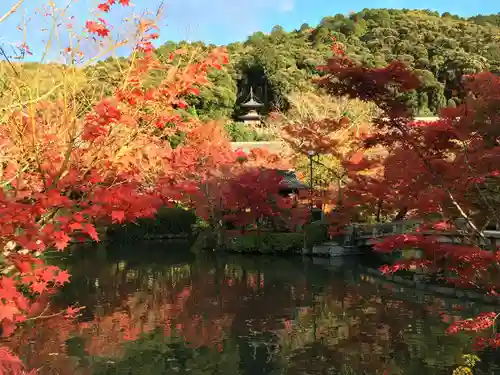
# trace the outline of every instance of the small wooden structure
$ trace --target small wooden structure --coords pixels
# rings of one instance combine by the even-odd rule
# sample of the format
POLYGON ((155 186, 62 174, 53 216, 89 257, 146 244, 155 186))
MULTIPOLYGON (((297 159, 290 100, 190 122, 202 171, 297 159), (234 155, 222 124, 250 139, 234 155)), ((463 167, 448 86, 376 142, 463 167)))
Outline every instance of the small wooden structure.
POLYGON ((294 171, 288 170, 278 170, 278 172, 282 177, 283 175, 283 179, 280 183, 280 195, 285 195, 295 194, 299 195, 300 191, 307 190, 310 188, 305 184, 298 179, 294 171))

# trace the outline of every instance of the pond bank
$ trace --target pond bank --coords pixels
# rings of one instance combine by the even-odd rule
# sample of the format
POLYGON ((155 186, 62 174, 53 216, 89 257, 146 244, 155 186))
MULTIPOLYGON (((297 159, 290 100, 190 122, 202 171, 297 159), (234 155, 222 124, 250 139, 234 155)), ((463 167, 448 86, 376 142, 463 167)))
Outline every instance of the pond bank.
POLYGON ((430 283, 416 281, 407 279, 397 275, 384 275, 380 270, 372 268, 366 268, 366 273, 375 278, 382 280, 388 284, 386 285, 391 285, 410 289, 420 291, 424 291, 429 292, 435 295, 439 295, 447 297, 452 297, 458 300, 465 300, 473 302, 479 302, 496 306, 500 305, 500 297, 489 295, 479 292, 463 288, 451 287, 430 283))

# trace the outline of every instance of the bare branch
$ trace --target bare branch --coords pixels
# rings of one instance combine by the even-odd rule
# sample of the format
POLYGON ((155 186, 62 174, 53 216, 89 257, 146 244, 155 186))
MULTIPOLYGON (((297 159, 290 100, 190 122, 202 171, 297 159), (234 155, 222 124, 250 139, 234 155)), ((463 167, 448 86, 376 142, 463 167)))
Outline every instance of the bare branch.
POLYGON ((1 17, 0 18, 0 23, 4 22, 7 18, 13 14, 22 4, 25 1, 23 0, 19 0, 17 3, 12 6, 10 10, 1 17))

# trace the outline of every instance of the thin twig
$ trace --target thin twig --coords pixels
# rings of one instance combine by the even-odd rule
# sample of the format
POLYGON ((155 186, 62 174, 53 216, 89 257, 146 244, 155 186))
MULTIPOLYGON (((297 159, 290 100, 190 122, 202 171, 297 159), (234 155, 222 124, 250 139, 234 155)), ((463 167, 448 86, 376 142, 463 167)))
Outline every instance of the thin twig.
POLYGON ((3 48, 4 47, 0 47, 0 54, 3 55, 6 60, 11 67, 14 72, 18 78, 20 78, 20 74, 19 73, 12 63, 9 58, 6 54, 3 48))
POLYGON ((57 89, 63 85, 62 83, 53 87, 51 90, 37 98, 33 99, 20 103, 13 104, 6 107, 0 109, 1 110, 8 110, 16 108, 21 108, 29 104, 33 104, 37 103, 53 94, 57 89))
POLYGON ((21 0, 19 1, 11 7, 11 9, 1 17, 0 18, 0 23, 4 22, 4 21, 16 11, 24 1, 25 0, 21 0))

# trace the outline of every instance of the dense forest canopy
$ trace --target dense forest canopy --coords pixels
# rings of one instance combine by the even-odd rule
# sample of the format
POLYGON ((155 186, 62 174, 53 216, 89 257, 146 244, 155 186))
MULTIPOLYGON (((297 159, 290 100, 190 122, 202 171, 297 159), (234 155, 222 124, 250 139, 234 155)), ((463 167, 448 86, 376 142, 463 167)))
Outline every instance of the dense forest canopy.
MULTIPOLYGON (((446 12, 441 15, 433 11, 401 9, 365 9, 357 13, 324 17, 316 28, 304 24, 289 33, 280 26, 275 26, 270 33, 256 32, 244 42, 233 43, 227 46, 230 54, 230 64, 210 73, 211 87, 201 87, 201 95, 191 97, 189 101, 195 113, 202 117, 219 118, 236 117, 241 113, 240 104, 247 100, 251 86, 259 99, 265 104, 264 113, 274 110, 286 111, 289 106, 288 95, 297 91, 314 90, 313 78, 320 73, 315 69, 331 55, 332 38, 343 44, 348 56, 355 61, 367 66, 380 67, 394 60, 403 61, 417 71, 422 81, 422 89, 405 94, 409 106, 417 116, 437 115, 442 107, 457 105, 463 98, 461 83, 462 76, 485 70, 500 72, 500 15, 479 15, 466 19, 446 12)), ((111 93, 121 80, 130 60, 125 58, 110 58, 86 69, 86 75, 89 83, 81 95, 88 105, 94 97, 111 93)), ((183 65, 193 58, 202 59, 214 46, 200 42, 190 43, 183 41, 178 43, 168 42, 158 48, 156 52, 160 59, 170 59, 173 51, 180 49, 187 51, 185 55, 174 57, 183 65)), ((158 78, 163 77, 163 72, 158 72, 158 78)))

